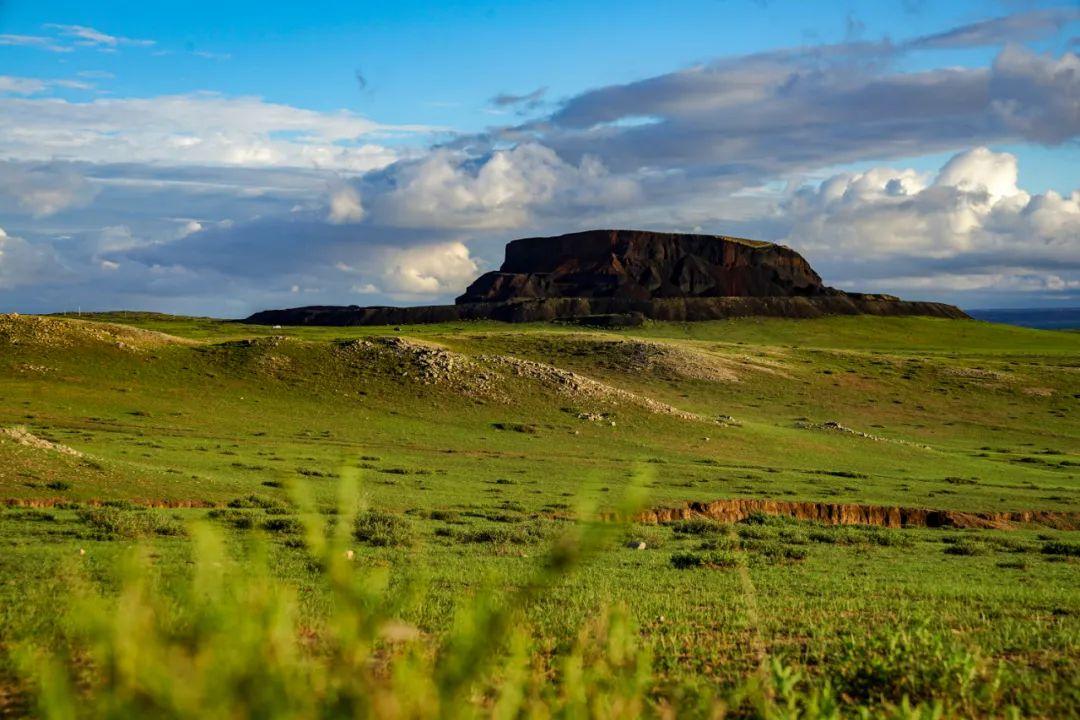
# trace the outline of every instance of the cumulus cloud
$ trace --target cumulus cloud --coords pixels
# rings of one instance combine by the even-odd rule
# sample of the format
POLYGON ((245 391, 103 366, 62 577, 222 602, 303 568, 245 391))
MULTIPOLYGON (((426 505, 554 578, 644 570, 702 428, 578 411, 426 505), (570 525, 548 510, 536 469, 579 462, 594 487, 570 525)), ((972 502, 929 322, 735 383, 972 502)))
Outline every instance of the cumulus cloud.
POLYGON ((386 134, 427 132, 428 128, 417 126, 384 126, 348 111, 319 112, 249 97, 228 97, 211 93, 196 94, 124 99, 100 98, 86 103, 50 98, 0 98, 0 123, 6 130, 0 137, 0 157, 19 160, 67 159, 94 162, 128 162, 191 165, 195 164, 258 167, 315 167, 361 172, 385 166, 399 156, 394 150, 363 139, 386 134))
POLYGON ((447 150, 438 150, 421 160, 398 163, 367 184, 375 195, 372 201, 373 211, 380 220, 401 226, 491 229, 521 227, 535 215, 553 207, 564 213, 593 206, 629 204, 638 198, 639 190, 634 180, 612 176, 594 157, 586 156, 576 165, 565 162, 551 149, 535 143, 525 143, 508 150, 498 150, 479 158, 447 150))
POLYGON ((477 263, 471 258, 469 248, 461 242, 447 242, 388 252, 382 259, 384 269, 381 274, 381 289, 392 294, 408 296, 423 295, 443 295, 459 291, 477 275, 477 263))
POLYGON ((874 287, 917 288, 964 291, 998 285, 1003 289, 1056 292, 1075 288, 1080 276, 1080 189, 1066 196, 1052 191, 1033 195, 1018 187, 1018 168, 1015 156, 980 147, 954 155, 932 179, 910 170, 876 168, 860 173, 842 173, 829 178, 814 187, 801 188, 781 207, 791 225, 785 242, 818 257, 830 258, 850 280, 871 279, 874 287))
POLYGON ((198 232, 202 231, 204 228, 203 224, 195 220, 187 220, 177 232, 177 237, 181 239, 198 232))
POLYGON ((345 184, 333 189, 330 196, 328 220, 334 224, 353 223, 360 222, 364 217, 365 213, 359 192, 352 186, 345 184))

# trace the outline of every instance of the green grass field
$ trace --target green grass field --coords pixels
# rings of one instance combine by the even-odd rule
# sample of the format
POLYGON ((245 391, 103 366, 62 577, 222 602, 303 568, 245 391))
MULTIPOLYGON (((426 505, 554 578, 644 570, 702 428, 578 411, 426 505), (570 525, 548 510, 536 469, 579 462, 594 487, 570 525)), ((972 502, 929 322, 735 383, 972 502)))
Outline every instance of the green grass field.
POLYGON ((0 632, 0 714, 179 716, 213 705, 211 716, 609 716, 895 717, 1076 716, 1080 711, 1080 484, 1080 334, 924 318, 745 319, 599 331, 555 324, 511 325, 484 322, 402 327, 272 329, 206 319, 122 313, 77 319, 0 316, 0 632), (655 525, 632 519, 645 510, 737 497, 971 512, 1047 511, 1045 523, 942 528, 843 526, 761 514, 730 525, 702 518, 655 525), (326 520, 334 540, 324 548, 318 526, 326 520))

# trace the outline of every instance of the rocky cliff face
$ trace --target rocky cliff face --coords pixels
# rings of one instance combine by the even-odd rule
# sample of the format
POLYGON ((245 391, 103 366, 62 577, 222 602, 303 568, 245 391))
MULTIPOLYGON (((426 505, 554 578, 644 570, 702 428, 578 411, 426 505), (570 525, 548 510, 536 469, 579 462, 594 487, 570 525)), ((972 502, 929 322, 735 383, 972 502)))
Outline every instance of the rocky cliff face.
POLYGON ((640 323, 642 319, 692 321, 751 316, 810 318, 826 315, 924 315, 947 318, 968 318, 958 307, 938 303, 905 302, 891 296, 847 293, 826 286, 802 256, 785 246, 730 237, 619 230, 597 230, 546 238, 527 238, 508 243, 503 266, 476 279, 454 305, 410 307, 317 306, 258 312, 246 319, 245 323, 293 325, 370 325, 444 322, 479 319, 519 322, 571 320, 600 325, 640 323))
POLYGON ((457 300, 457 304, 557 298, 606 298, 636 302, 667 298, 752 297, 810 297, 842 294, 824 286, 821 279, 800 254, 784 246, 732 237, 619 230, 596 230, 545 238, 519 239, 507 244, 505 261, 500 270, 482 275, 457 300))

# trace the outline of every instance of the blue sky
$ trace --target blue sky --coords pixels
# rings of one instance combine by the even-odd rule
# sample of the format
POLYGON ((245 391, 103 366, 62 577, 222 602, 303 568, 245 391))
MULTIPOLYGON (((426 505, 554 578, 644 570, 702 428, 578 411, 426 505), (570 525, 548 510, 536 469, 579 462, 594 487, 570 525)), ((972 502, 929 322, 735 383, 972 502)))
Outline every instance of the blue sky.
POLYGON ((683 2, 110 3, 0 2, 0 154, 0 310, 130 307, 230 316, 268 305, 447 301, 476 273, 498 263, 502 242, 521 235, 611 225, 748 234, 791 244, 837 285, 981 305, 1080 305, 1079 177, 1080 75, 1077 56, 1080 15, 1075 4, 1010 2, 784 2, 780 0, 691 0, 683 2))

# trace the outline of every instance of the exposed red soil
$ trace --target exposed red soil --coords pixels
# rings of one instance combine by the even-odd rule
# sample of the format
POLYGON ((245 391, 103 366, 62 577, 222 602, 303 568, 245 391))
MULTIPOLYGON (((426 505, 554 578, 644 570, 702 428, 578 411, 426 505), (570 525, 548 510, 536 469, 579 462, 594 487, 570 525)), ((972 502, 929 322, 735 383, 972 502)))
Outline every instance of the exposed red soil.
MULTIPOLYGON (((93 499, 40 498, 9 498, 0 502, 8 507, 47 508, 72 504, 97 507, 103 505, 111 500, 93 499)), ((223 504, 202 500, 125 499, 124 502, 143 507, 152 508, 176 509, 191 508, 209 508, 218 507, 223 504)))
POLYGON ((1080 529, 1080 512, 1029 511, 974 512, 846 503, 806 502, 759 499, 727 499, 708 502, 691 502, 681 507, 655 508, 639 514, 636 519, 643 522, 662 523, 698 517, 706 517, 725 522, 737 522, 755 514, 783 516, 835 525, 870 525, 894 528, 907 527, 929 527, 986 528, 1007 529, 1017 524, 1037 524, 1060 529, 1080 529))

